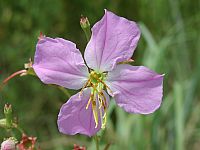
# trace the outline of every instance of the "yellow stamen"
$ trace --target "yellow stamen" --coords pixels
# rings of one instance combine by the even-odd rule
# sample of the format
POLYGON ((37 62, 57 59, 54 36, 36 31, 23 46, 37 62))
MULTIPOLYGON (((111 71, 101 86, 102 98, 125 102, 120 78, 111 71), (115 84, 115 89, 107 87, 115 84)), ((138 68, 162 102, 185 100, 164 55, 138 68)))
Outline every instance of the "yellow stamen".
POLYGON ((102 104, 105 110, 106 106, 106 98, 104 94, 102 93, 104 92, 99 92, 99 94, 103 97, 102 104))
POLYGON ((89 79, 82 88, 79 94, 79 99, 81 95, 82 95, 83 91, 90 83, 91 82, 90 79, 89 79))
POLYGON ((101 129, 102 127, 103 122, 102 109, 99 109, 100 113, 101 123, 101 129))
POLYGON ((91 102, 94 96, 95 95, 91 94, 90 98, 86 106, 86 111, 88 109, 89 105, 91 102))
POLYGON ((103 105, 102 99, 100 97, 99 100, 99 108, 100 110, 103 105))
POLYGON ((100 127, 104 129, 106 125, 107 119, 106 115, 107 117, 106 112, 106 110, 104 110, 104 114, 102 122, 102 126, 100 127))
POLYGON ((108 89, 113 96, 113 93, 111 89, 105 84, 106 83, 101 80, 97 78, 96 80, 103 84, 103 85, 106 87, 107 91, 108 89))
POLYGON ((93 114, 96 126, 95 124, 95 128, 97 128, 98 124, 98 113, 96 105, 95 98, 92 102, 92 106, 93 114))
POLYGON ((104 129, 106 125, 107 118, 106 117, 106 103, 105 105, 106 101, 106 98, 104 94, 102 93, 104 92, 100 92, 97 94, 100 94, 98 95, 102 97, 99 97, 99 103, 100 107, 99 108, 101 120, 101 128, 104 129), (104 113, 103 117, 102 115, 102 110, 104 113), (103 110, 102 108, 103 105, 103 110))
POLYGON ((119 64, 126 64, 134 62, 134 60, 133 59, 129 59, 122 62, 117 63, 119 64))
POLYGON ((113 95, 113 93, 111 89, 102 81, 102 83, 111 94, 113 95))

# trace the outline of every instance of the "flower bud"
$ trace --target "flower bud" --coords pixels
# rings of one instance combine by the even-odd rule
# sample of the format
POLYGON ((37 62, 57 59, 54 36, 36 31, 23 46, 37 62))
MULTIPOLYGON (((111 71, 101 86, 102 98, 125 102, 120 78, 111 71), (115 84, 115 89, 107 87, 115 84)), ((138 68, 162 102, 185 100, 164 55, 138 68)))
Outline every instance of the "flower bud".
POLYGON ((12 108, 11 104, 5 104, 4 109, 4 113, 6 121, 6 125, 9 129, 12 125, 12 108))
POLYGON ((86 17, 81 16, 80 21, 81 28, 82 28, 86 36, 87 41, 89 41, 89 40, 91 36, 90 24, 88 18, 86 17))
POLYGON ((12 114, 12 108, 11 104, 7 104, 9 103, 5 104, 4 109, 4 114, 12 114))
POLYGON ((80 20, 80 24, 82 28, 90 28, 90 24, 88 18, 83 16, 81 16, 80 20))
POLYGON ((1 146, 1 150, 16 150, 15 141, 10 138, 2 142, 1 146))

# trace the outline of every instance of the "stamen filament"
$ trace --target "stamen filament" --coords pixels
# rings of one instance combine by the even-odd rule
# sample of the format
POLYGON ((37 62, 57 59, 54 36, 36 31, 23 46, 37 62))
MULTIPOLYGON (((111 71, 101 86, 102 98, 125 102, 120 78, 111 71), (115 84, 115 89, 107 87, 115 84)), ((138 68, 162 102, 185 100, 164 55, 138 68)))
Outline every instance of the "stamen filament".
POLYGON ((100 97, 98 98, 99 104, 99 108, 100 110, 103 105, 102 104, 102 99, 100 97))
POLYGON ((105 105, 106 101, 106 98, 104 94, 102 93, 104 92, 98 92, 99 96, 102 96, 100 97, 99 98, 99 103, 100 107, 99 108, 101 120, 101 128, 104 129, 106 125, 107 118, 106 117, 106 103, 105 105), (104 115, 102 115, 102 112, 104 112, 104 115), (103 110, 102 108, 103 105, 103 110))
POLYGON ((88 109, 89 105, 91 102, 94 96, 95 95, 91 94, 90 98, 86 106, 86 111, 88 109))
POLYGON ((106 102, 107 104, 106 99, 106 98, 104 94, 102 93, 104 92, 99 92, 99 94, 103 97, 102 104, 105 110, 106 106, 106 102))
POLYGON ((110 92, 113 96, 113 93, 111 89, 102 81, 100 82, 105 86, 108 91, 110 91, 110 92))
POLYGON ((98 113, 95 100, 92 101, 92 106, 93 114, 96 126, 95 124, 95 128, 97 128, 98 124, 98 113))
POLYGON ((101 123, 101 127, 102 129, 103 120, 102 109, 99 109, 100 113, 101 123))
POLYGON ((104 129, 106 125, 107 120, 106 109, 104 109, 104 114, 102 122, 102 124, 101 128, 103 128, 104 129))
POLYGON ((79 94, 79 97, 82 95, 83 91, 91 82, 90 78, 88 81, 87 79, 87 81, 83 87, 82 88, 79 94))
POLYGON ((113 95, 113 93, 111 89, 105 84, 106 83, 101 80, 97 78, 94 78, 105 86, 107 90, 109 90, 112 95, 113 95))
POLYGON ((134 62, 134 60, 130 58, 130 59, 117 63, 119 64, 126 64, 134 62))

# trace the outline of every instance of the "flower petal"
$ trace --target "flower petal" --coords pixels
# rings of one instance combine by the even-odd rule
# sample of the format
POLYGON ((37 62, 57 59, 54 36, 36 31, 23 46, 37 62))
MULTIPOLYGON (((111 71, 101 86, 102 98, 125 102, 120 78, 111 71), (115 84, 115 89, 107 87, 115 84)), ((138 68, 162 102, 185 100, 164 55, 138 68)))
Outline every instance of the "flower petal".
POLYGON ((86 48, 84 56, 87 64, 89 67, 97 71, 111 71, 115 66, 118 62, 126 61, 126 60, 130 59, 137 45, 140 35, 140 30, 135 22, 131 21, 128 20, 122 17, 120 17, 116 15, 111 12, 105 10, 105 13, 102 19, 93 26, 92 31, 92 35, 90 40, 86 48))
POLYGON ((113 71, 108 73, 108 75, 106 83, 110 88, 113 92, 113 94, 117 104, 121 107, 126 111, 131 113, 148 114, 153 112, 160 107, 161 101, 162 103, 163 81, 163 75, 160 75, 143 66, 136 66, 126 65, 122 64, 124 65, 117 65, 117 66, 113 71))
MULTIPOLYGON (((58 116, 58 125, 59 131, 65 134, 73 135, 78 133, 83 134, 90 136, 95 135, 101 128, 101 121, 99 116, 99 122, 97 128, 95 128, 95 123, 92 108, 91 103, 88 108, 87 110, 86 107, 86 106, 90 97, 90 89, 88 88, 84 90, 82 95, 80 97, 79 94, 81 93, 76 93, 78 94, 74 95, 61 107, 60 112, 58 116)), ((108 98, 108 96, 106 93, 106 98, 108 98)))
POLYGON ((36 48, 36 52, 35 54, 33 68, 37 75, 40 79, 42 81, 46 84, 54 84, 62 86, 68 88, 73 89, 77 89, 81 88, 88 79, 89 74, 88 71, 81 54, 79 50, 77 49, 75 44, 71 42, 61 38, 56 38, 54 39, 46 37, 44 37, 38 41, 36 48))

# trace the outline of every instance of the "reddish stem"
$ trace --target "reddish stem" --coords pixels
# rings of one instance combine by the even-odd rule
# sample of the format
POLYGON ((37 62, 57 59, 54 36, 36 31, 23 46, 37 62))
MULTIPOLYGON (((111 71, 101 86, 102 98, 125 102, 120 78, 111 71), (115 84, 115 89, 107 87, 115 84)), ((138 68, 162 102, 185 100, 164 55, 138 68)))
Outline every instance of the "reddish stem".
POLYGON ((12 74, 4 80, 3 79, 3 84, 5 84, 11 79, 14 77, 23 73, 26 73, 28 71, 26 70, 21 70, 19 71, 18 71, 12 74))

